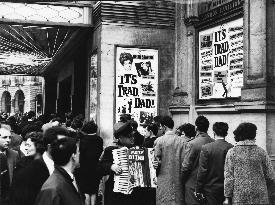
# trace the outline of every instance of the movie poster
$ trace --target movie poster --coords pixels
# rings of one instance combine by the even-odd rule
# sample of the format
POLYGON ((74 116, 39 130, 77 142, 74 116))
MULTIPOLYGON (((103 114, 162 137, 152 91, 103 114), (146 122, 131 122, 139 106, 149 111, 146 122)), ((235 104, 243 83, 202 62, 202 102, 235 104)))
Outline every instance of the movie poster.
POLYGON ((242 18, 200 32, 199 35, 199 98, 202 99, 224 98, 241 97, 241 89, 243 85, 243 20, 242 18))
POLYGON ((158 77, 158 50, 150 49, 128 48, 117 47, 116 64, 116 122, 118 122, 121 114, 130 114, 133 119, 140 125, 146 124, 153 121, 153 117, 157 115, 158 77))
POLYGON ((97 97, 97 54, 93 54, 91 57, 90 62, 90 95, 89 93, 90 99, 90 120, 94 120, 96 123, 96 119, 97 97))

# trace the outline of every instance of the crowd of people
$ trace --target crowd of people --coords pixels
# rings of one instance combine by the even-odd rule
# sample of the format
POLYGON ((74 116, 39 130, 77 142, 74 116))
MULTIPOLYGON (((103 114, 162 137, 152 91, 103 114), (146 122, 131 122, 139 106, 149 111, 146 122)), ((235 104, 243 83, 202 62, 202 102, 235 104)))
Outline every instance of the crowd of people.
POLYGON ((53 114, 48 116, 42 115, 37 117, 33 111, 21 116, 13 116, 1 115, 0 138, 0 205, 92 205, 104 203, 106 205, 202 205, 218 205, 275 204, 275 174, 269 157, 265 150, 255 144, 257 128, 253 123, 241 123, 233 132, 236 142, 233 146, 225 140, 229 128, 226 122, 215 122, 212 127, 214 136, 208 136, 209 122, 205 116, 198 116, 194 125, 185 123, 175 129, 173 119, 168 116, 154 116, 154 121, 144 126, 145 131, 143 136, 138 130, 138 124, 128 115, 122 115, 119 122, 114 124, 114 144, 103 149, 103 139, 98 134, 98 127, 94 121, 86 122, 81 114, 76 116, 68 114, 62 119, 53 114), (135 187, 130 194, 114 192, 114 177, 121 174, 123 170, 121 164, 114 163, 113 150, 123 147, 153 148, 155 157, 154 164, 157 176, 157 188, 149 187, 135 187), (98 196, 99 190, 104 187, 104 196, 102 200, 98 196))

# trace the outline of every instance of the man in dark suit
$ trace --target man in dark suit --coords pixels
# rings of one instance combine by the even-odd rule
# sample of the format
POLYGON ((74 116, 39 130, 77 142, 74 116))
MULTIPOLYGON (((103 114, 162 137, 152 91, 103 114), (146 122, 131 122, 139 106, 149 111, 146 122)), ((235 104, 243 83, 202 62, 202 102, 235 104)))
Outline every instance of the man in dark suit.
POLYGON ((188 142, 186 148, 186 152, 183 163, 182 164, 182 174, 183 182, 185 185, 185 199, 186 205, 199 205, 200 203, 197 199, 194 193, 195 191, 195 186, 197 178, 197 174, 198 168, 201 149, 202 146, 206 144, 214 141, 207 133, 209 126, 209 122, 207 118, 203 116, 198 116, 198 117, 195 122, 197 133, 196 138, 188 142))
POLYGON ((2 127, 1 129, 0 127, 0 204, 3 205, 8 204, 9 198, 10 185, 12 181, 14 168, 17 162, 19 157, 17 152, 8 148, 10 144, 11 140, 11 131, 6 128, 2 127))
POLYGON ((43 143, 46 148, 46 150, 43 154, 41 158, 36 159, 31 162, 29 166, 17 173, 16 180, 13 184, 13 188, 12 193, 13 193, 11 201, 11 205, 33 205, 38 194, 43 184, 54 171, 54 163, 50 151, 51 150, 50 145, 57 139, 67 137, 68 133, 67 129, 60 127, 54 127, 47 129, 43 136, 43 143))
POLYGON ((228 128, 228 124, 223 122, 216 122, 213 126, 214 136, 216 141, 203 146, 200 154, 199 167, 197 176, 196 191, 196 196, 204 196, 208 205, 221 205, 224 200, 224 167, 226 155, 229 149, 233 147, 233 145, 225 141, 225 137, 227 136, 228 128))
POLYGON ((52 144, 51 148, 51 153, 53 160, 55 164, 55 169, 53 173, 46 181, 43 185, 40 192, 37 197, 35 204, 40 205, 80 205, 84 204, 75 181, 73 173, 76 167, 79 166, 79 145, 75 139, 71 138, 64 138, 57 140, 52 144))

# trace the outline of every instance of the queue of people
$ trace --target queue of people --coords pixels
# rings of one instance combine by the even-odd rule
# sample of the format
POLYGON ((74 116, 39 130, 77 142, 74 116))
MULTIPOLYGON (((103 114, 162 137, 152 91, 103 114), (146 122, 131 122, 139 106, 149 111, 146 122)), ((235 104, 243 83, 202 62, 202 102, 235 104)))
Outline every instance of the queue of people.
POLYGON ((225 140, 229 127, 226 122, 215 122, 212 127, 214 136, 209 136, 208 132, 210 123, 205 116, 198 116, 194 125, 187 123, 183 124, 175 129, 173 119, 168 116, 156 116, 153 123, 144 125, 145 131, 144 137, 137 129, 137 123, 128 115, 121 116, 120 121, 114 124, 114 145, 103 148, 103 140, 98 134, 98 128, 94 121, 84 122, 83 116, 79 115, 73 118, 70 114, 66 116, 66 123, 62 123, 62 119, 54 116, 46 121, 35 119, 31 113, 26 121, 18 122, 15 118, 7 119, 2 119, 0 130, 0 205, 92 205, 104 203, 104 205, 156 205, 220 205, 275 204, 275 174, 269 157, 265 150, 255 144, 257 129, 256 125, 249 123, 241 123, 233 133, 235 137, 236 144, 232 145, 225 140), (130 194, 125 194, 114 191, 114 178, 122 173, 124 168, 121 164, 114 163, 113 151, 122 147, 142 149, 149 148, 154 148, 154 166, 157 176, 157 188, 147 187, 135 187, 130 194), (98 199, 99 187, 104 187, 103 202, 98 199))

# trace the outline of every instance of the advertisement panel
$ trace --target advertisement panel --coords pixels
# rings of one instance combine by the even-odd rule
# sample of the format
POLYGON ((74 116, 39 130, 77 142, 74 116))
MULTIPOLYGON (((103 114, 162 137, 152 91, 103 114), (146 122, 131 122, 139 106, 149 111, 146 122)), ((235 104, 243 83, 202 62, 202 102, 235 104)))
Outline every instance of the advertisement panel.
POLYGON ((153 117, 157 115, 158 77, 158 50, 151 49, 129 48, 117 47, 116 58, 116 118, 116 122, 118 122, 120 118, 121 114, 130 114, 133 119, 138 122, 139 126, 153 121, 153 117))
POLYGON ((243 19, 241 18, 200 32, 199 33, 199 99, 216 99, 237 97, 241 97, 241 89, 243 85, 243 19))
POLYGON ((94 120, 96 122, 97 102, 97 54, 93 54, 91 57, 90 62, 90 95, 89 93, 90 99, 90 120, 94 120))

